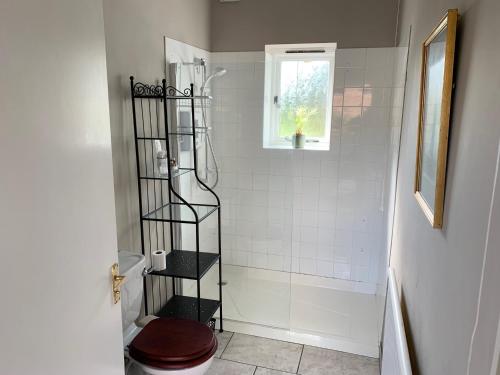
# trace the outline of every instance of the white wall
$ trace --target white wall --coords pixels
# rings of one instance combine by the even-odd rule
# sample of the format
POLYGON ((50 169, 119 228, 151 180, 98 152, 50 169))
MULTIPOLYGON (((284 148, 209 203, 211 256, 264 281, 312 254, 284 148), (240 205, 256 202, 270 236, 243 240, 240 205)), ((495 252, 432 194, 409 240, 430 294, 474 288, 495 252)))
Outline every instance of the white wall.
POLYGON ((498 155, 497 160, 495 186, 491 200, 491 208, 489 213, 488 230, 488 235, 485 247, 478 305, 476 316, 475 328, 471 342, 470 353, 470 362, 468 366, 469 374, 494 374, 498 365, 500 349, 500 293, 498 293, 498 285, 500 285, 500 275, 498 271, 498 266, 500 263, 500 234, 498 229, 500 225, 500 143, 499 141, 498 155), (497 331, 493 328, 497 326, 497 331))
MULTIPOLYGON (((500 136, 498 94, 500 87, 500 53, 497 47, 500 33, 500 2, 496 0, 463 0, 459 1, 403 0, 399 20, 401 39, 406 46, 407 32, 412 25, 411 49, 410 48, 396 208, 396 213, 391 265, 395 270, 401 294, 414 371, 423 375, 465 374, 477 306, 496 161, 498 142, 500 136), (448 8, 458 7, 461 14, 457 44, 455 79, 456 83, 453 99, 443 230, 432 229, 413 195, 421 61, 421 44, 448 8)), ((471 372, 471 375, 483 375, 483 372, 471 372)))
POLYGON ((223 200, 223 263, 330 277, 367 283, 374 288, 378 282, 379 266, 384 250, 386 226, 384 222, 386 185, 390 144, 398 143, 405 70, 404 49, 381 48, 377 49, 342 49, 337 51, 334 90, 334 109, 330 151, 272 150, 262 148, 262 126, 264 67, 264 56, 263 52, 225 53, 212 53, 212 66, 224 66, 229 72, 214 82, 213 116, 215 125, 215 150, 220 162, 221 178, 218 189, 223 200))
POLYGON ((210 48, 210 39, 209 0, 150 0, 146 2, 131 0, 104 0, 104 15, 110 110, 117 218, 119 248, 134 251, 140 250, 139 220, 135 154, 134 150, 132 112, 130 101, 130 87, 129 76, 134 75, 137 80, 145 82, 160 82, 165 76, 165 51, 164 36, 172 38, 206 49, 210 48))
MULTIPOLYGON (((129 76, 134 75, 137 81, 160 84, 165 75, 165 36, 208 49, 210 45, 210 26, 209 0, 150 0, 146 2, 133 0, 103 0, 110 112, 117 228, 119 249, 124 250, 137 251, 141 250, 139 219, 140 215, 139 211, 132 113, 129 76)), ((162 277, 150 277, 148 291, 155 293, 155 309, 159 309, 166 300, 165 289, 170 288, 170 281, 162 277)), ((149 222, 145 226, 145 232, 149 231, 149 222)), ((146 241, 146 248, 150 247, 146 241)))

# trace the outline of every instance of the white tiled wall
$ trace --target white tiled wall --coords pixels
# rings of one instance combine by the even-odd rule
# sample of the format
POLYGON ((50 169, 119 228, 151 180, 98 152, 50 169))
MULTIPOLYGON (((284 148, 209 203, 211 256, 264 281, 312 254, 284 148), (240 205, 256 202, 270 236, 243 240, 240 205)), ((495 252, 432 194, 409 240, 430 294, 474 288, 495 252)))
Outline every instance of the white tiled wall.
POLYGON ((334 107, 330 151, 276 150, 262 149, 262 124, 264 73, 264 54, 259 52, 233 53, 215 53, 211 55, 212 66, 224 66, 229 71, 226 75, 214 81, 212 111, 214 128, 215 150, 222 171, 218 190, 222 199, 223 212, 223 263, 315 275, 376 284, 385 239, 384 210, 384 184, 387 177, 389 146, 391 142, 391 125, 396 121, 393 109, 394 98, 402 93, 402 83, 394 63, 396 48, 375 49, 350 49, 337 51, 334 90, 334 107))

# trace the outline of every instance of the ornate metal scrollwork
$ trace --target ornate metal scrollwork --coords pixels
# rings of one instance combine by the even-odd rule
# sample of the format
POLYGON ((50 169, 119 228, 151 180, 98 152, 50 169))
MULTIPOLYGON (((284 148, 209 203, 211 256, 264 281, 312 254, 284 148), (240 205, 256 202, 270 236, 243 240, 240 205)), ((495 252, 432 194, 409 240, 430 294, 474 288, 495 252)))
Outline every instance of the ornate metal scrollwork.
POLYGON ((186 88, 182 91, 181 91, 176 88, 172 86, 166 86, 167 96, 176 96, 189 97, 191 96, 191 92, 189 88, 186 88))
POLYGON ((134 96, 154 96, 163 97, 163 87, 159 85, 149 85, 138 82, 134 86, 134 96))
MULTIPOLYGON (((163 87, 160 85, 150 85, 139 82, 134 85, 134 96, 137 97, 152 96, 156 97, 163 98, 164 94, 163 87)), ((166 97, 176 97, 189 98, 191 95, 191 91, 188 87, 181 91, 173 86, 166 86, 166 97)))

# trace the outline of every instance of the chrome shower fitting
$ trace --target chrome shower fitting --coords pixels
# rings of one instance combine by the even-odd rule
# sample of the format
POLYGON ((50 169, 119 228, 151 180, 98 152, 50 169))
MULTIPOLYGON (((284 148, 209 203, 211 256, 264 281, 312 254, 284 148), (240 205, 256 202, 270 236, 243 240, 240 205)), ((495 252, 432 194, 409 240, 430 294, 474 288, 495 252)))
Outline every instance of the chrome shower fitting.
MULTIPOLYGON (((202 127, 206 130, 201 134, 204 136, 205 152, 205 171, 204 178, 202 178, 203 182, 208 185, 212 189, 217 186, 219 178, 219 169, 212 142, 208 129, 206 110, 206 103, 203 97, 204 97, 207 84, 214 78, 223 76, 227 73, 227 69, 218 66, 210 76, 206 77, 206 66, 203 64, 203 82, 200 91, 200 95, 202 98, 201 102, 202 122, 202 127), (211 185, 209 181, 209 176, 210 172, 214 174, 214 180, 211 185), (213 168, 210 168, 209 163, 209 155, 210 153, 213 164, 213 168)), ((199 187, 203 190, 206 189, 199 183, 199 187)))
POLYGON ((191 65, 198 66, 206 66, 206 60, 202 58, 199 58, 195 57, 194 59, 193 57, 193 62, 183 62, 182 65, 187 65, 187 66, 191 65))

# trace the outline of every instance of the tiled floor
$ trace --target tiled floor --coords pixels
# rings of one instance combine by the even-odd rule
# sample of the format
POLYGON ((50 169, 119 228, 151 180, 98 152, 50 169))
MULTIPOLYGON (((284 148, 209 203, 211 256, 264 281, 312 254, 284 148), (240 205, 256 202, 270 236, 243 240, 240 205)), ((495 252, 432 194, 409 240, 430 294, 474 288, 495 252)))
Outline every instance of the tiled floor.
POLYGON ((379 370, 378 360, 371 358, 349 354, 332 350, 318 348, 237 333, 225 332, 218 334, 219 346, 215 359, 207 375, 283 375, 290 374, 313 375, 379 375, 379 370))

